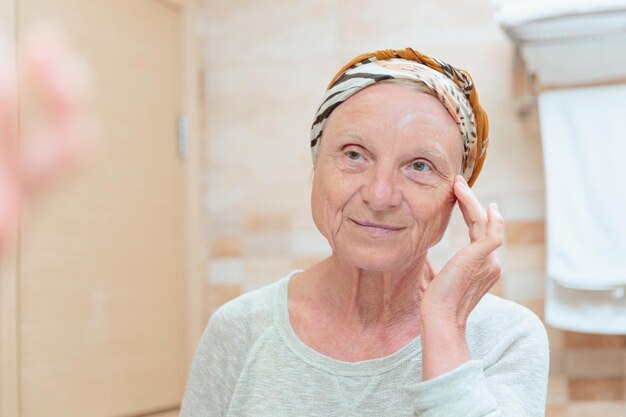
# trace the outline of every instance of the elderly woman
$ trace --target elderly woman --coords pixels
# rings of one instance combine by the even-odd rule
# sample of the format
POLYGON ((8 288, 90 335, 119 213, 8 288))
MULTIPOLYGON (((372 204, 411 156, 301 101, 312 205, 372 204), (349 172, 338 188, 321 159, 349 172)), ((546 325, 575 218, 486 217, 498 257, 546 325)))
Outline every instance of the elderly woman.
POLYGON ((494 252, 502 243, 504 222, 495 203, 484 209, 470 189, 482 166, 487 145, 487 117, 479 102, 471 77, 465 72, 408 48, 360 55, 341 69, 330 84, 315 117, 311 137, 314 166, 312 208, 314 222, 333 248, 331 256, 308 269, 292 272, 275 283, 235 299, 219 309, 210 320, 195 357, 182 406, 182 416, 394 416, 508 416, 544 416, 549 350, 545 330, 540 320, 527 309, 487 293, 499 277, 500 268, 494 252), (427 251, 442 238, 456 201, 469 228, 470 243, 438 271, 428 262, 427 251))

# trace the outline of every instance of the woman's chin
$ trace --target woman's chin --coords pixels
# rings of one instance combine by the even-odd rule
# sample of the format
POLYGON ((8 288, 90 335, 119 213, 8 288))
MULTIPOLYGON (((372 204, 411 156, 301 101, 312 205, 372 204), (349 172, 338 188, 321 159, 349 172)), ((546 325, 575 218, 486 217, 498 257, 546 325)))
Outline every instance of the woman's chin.
POLYGON ((368 271, 377 272, 390 271, 407 268, 411 264, 410 259, 407 253, 402 254, 395 250, 382 250, 379 248, 353 248, 347 253, 340 251, 336 253, 346 264, 352 267, 368 271))

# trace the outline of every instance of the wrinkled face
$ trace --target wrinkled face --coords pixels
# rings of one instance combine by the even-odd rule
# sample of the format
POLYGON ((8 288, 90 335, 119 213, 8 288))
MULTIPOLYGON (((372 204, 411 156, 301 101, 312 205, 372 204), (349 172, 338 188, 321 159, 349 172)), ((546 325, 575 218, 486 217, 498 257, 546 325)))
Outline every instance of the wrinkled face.
POLYGON ((462 156, 462 142, 458 128, 449 114, 437 98, 399 85, 382 83, 365 88, 340 105, 330 116, 325 126, 313 177, 312 204, 313 219, 317 227, 328 240, 335 254, 353 266, 371 271, 384 271, 407 267, 441 239, 448 223, 455 201, 453 190, 454 176, 461 172, 462 156))

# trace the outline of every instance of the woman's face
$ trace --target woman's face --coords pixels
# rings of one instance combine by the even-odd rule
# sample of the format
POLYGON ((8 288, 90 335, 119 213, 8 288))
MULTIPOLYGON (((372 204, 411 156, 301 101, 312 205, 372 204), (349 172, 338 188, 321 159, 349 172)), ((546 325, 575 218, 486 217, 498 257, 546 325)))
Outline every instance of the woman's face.
POLYGON ((371 271, 383 271, 406 267, 413 262, 441 239, 446 228, 455 202, 453 188, 454 176, 460 173, 462 161, 462 142, 457 125, 437 98, 396 84, 381 83, 363 89, 338 107, 330 116, 325 126, 313 177, 312 204, 313 219, 317 227, 328 240, 335 254, 353 266, 371 271))

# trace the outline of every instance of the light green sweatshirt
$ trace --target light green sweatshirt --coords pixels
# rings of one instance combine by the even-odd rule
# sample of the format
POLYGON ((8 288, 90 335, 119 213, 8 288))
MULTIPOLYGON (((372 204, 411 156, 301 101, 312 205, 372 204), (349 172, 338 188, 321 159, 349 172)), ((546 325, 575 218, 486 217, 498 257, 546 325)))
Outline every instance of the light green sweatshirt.
POLYGON ((382 416, 399 417, 410 416, 439 417, 544 417, 547 386, 549 355, 547 336, 542 323, 529 309, 487 293, 468 318, 466 336, 472 359, 454 370, 428 381, 422 381, 421 344, 420 336, 390 356, 359 362, 342 362, 323 355, 304 344, 295 333, 289 322, 287 299, 288 280, 299 271, 293 271, 286 277, 270 285, 243 295, 219 308, 211 319, 199 345, 192 366, 181 411, 181 417, 315 417, 382 416))

